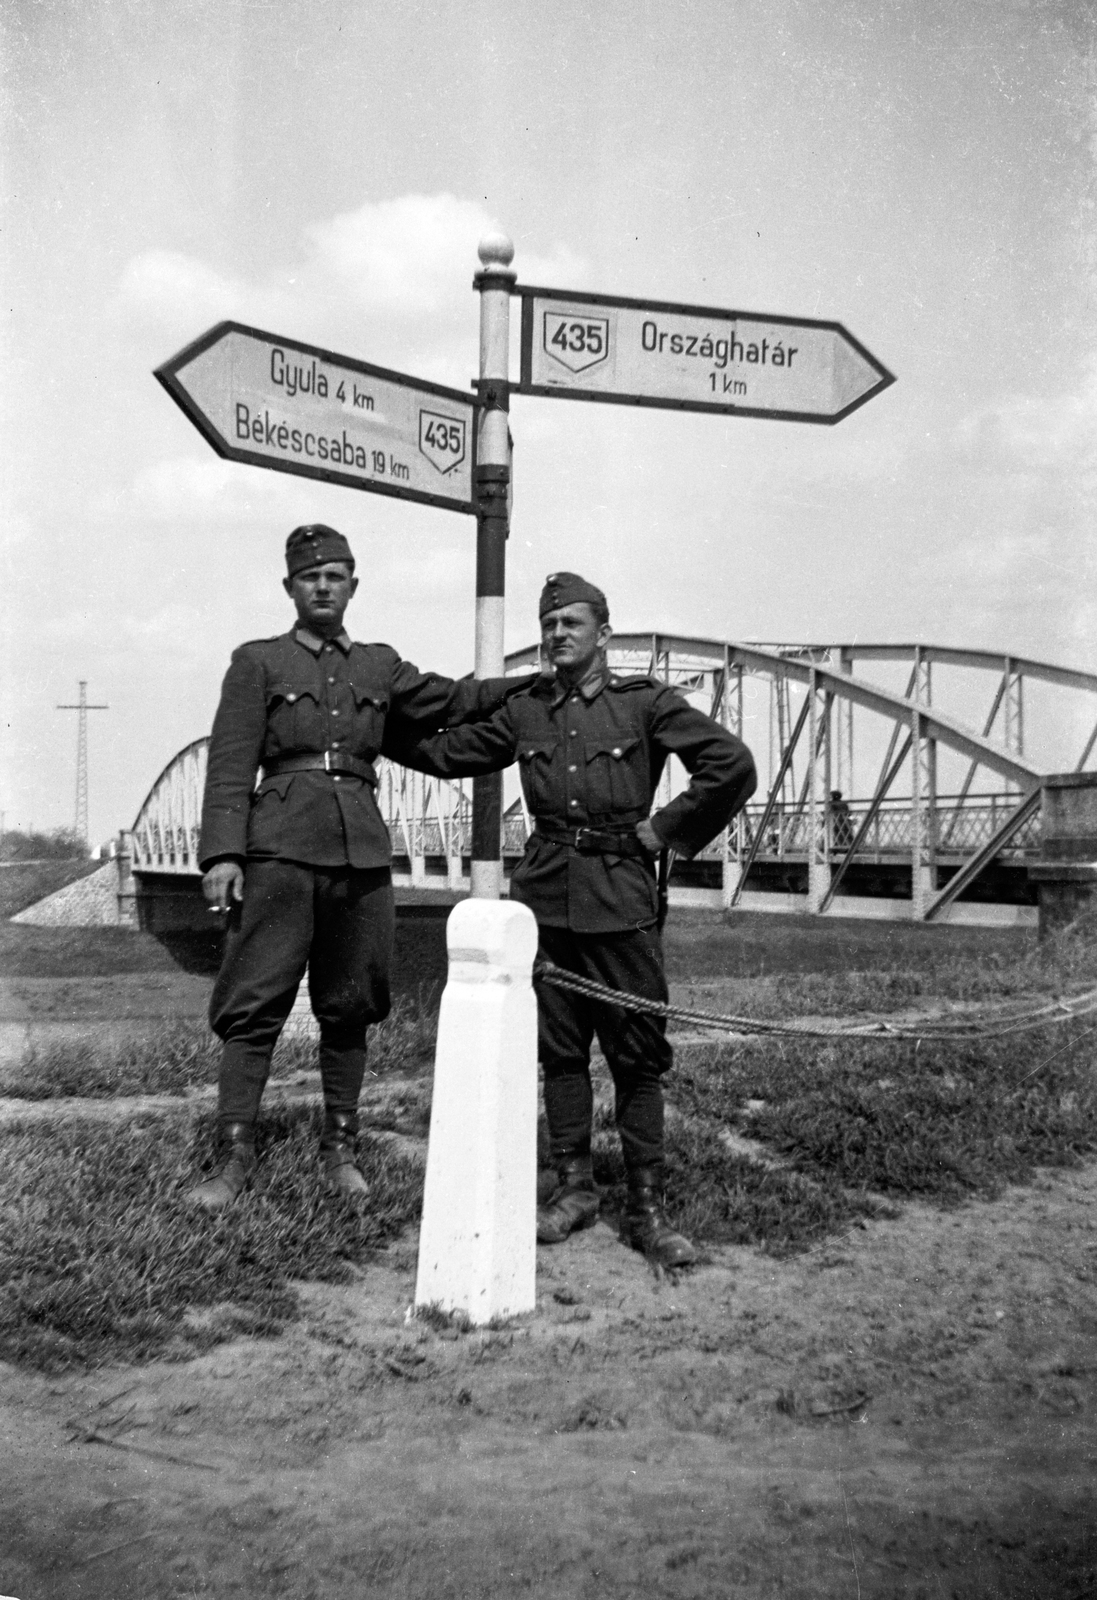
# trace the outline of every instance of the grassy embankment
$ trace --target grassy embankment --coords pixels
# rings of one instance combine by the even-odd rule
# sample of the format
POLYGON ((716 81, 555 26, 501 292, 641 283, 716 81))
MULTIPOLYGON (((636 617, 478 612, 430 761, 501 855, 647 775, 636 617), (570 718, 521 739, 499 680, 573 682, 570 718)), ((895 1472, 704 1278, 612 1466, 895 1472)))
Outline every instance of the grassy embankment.
POLYGON ((89 859, 85 856, 39 861, 0 861, 0 918, 10 918, 50 894, 96 871, 103 865, 102 861, 89 859))
MULTIPOLYGON (((241 1331, 273 1332, 294 1314, 293 1279, 340 1279, 416 1217, 421 1195, 420 1167, 379 1140, 366 1139, 373 1194, 360 1210, 322 1200, 315 1176, 316 1111, 305 1107, 267 1114, 260 1132, 265 1153, 252 1194, 219 1220, 189 1214, 179 1198, 209 1137, 208 1118, 155 1117, 111 1131, 70 1114, 50 1132, 29 1123, 5 1129, 0 1174, 0 1355, 44 1365, 192 1350, 241 1331)), ((853 1041, 735 1041, 685 1050, 668 1087, 678 1114, 670 1120, 668 1188, 675 1219, 702 1244, 730 1241, 785 1253, 915 1195, 950 1203, 1024 1179, 1036 1165, 1070 1164, 1097 1149, 1097 1083, 1092 1068, 1093 1023, 1080 1020, 999 1040, 925 1044, 853 1041)), ((1097 939, 1090 932, 1043 950, 1022 939, 1011 959, 1007 941, 913 940, 854 971, 830 953, 807 975, 789 959, 755 962, 756 978, 737 994, 737 1009, 768 1015, 839 1014, 982 998, 1046 996, 1097 982, 1097 939)), ((421 1126, 429 1100, 429 1076, 420 1075, 432 1017, 411 1011, 370 1056, 375 1073, 401 1072, 404 1113, 421 1126)), ((125 1072, 88 1063, 67 1082, 84 1093, 98 1071, 99 1093, 117 1093, 122 1082, 150 1084, 160 1067, 131 1058, 125 1072)), ((610 1208, 620 1197, 621 1171, 608 1111, 599 1116, 597 1168, 610 1208)), ((165 1072, 175 1087, 210 1076, 210 1052, 181 1045, 165 1072)), ((713 976, 713 950, 736 932, 716 928, 699 976, 713 976)), ((679 977, 684 945, 672 938, 671 965, 679 977)), ((752 952, 762 957, 768 932, 756 929, 752 952)))

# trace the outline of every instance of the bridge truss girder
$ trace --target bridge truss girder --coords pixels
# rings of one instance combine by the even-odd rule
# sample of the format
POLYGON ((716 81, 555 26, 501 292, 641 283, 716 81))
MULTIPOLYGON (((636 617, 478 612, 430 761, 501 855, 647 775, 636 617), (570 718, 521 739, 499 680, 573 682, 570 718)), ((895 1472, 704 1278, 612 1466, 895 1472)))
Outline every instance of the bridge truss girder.
MULTIPOLYGON (((932 646, 796 645, 766 646, 656 634, 615 634, 609 647, 614 670, 652 672, 751 743, 764 723, 769 747, 759 762, 765 789, 706 855, 721 860, 725 905, 741 904, 747 877, 756 860, 785 857, 807 866, 808 910, 821 914, 831 910, 851 864, 881 850, 881 818, 887 818, 895 848, 909 854, 913 916, 932 920, 1031 823, 1037 809, 1041 774, 1024 753, 1024 681, 1034 678, 1097 694, 1097 676, 1014 657, 932 646), (936 664, 978 666, 994 674, 995 691, 980 732, 934 704, 936 664), (830 803, 833 788, 848 796, 854 785, 854 714, 877 719, 886 747, 876 775, 842 821, 830 803), (909 664, 905 694, 892 693, 857 673, 857 663, 875 660, 909 664), (958 794, 938 794, 938 753, 953 750, 967 765, 958 794), (971 788, 977 773, 989 773, 1005 789, 984 817, 971 788), (768 699, 764 718, 748 713, 761 685, 768 699), (955 873, 943 889, 936 884, 942 854, 955 873)), ((461 886, 471 824, 469 786, 426 777, 381 761, 377 797, 397 854, 408 859, 413 885, 444 887, 461 886)), ((195 875, 207 740, 188 745, 159 775, 133 827, 134 871, 195 875)), ((519 853, 531 825, 521 796, 504 817, 506 854, 519 853)), ((536 647, 508 658, 508 671, 528 670, 538 659, 536 647)), ((657 805, 669 798, 672 781, 669 763, 657 805)), ((1077 765, 1081 769, 1097 743, 1096 727, 1077 765)))

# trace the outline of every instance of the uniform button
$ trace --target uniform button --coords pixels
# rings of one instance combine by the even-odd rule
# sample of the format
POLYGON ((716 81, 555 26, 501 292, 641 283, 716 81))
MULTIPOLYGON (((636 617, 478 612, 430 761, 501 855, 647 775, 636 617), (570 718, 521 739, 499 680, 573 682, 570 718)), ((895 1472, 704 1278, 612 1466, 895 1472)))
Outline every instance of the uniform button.
POLYGON ((571 704, 577 704, 579 698, 576 694, 571 697, 571 704))
POLYGON ((571 729, 570 732, 570 737, 577 737, 578 731, 577 729, 571 729))
POLYGON ((577 764, 571 764, 568 768, 568 772, 575 773, 577 770, 577 764))
POLYGON ((295 693, 289 693, 286 697, 288 703, 294 703, 297 697, 295 693))
POLYGON ((332 741, 332 748, 338 748, 341 742, 341 741, 337 739, 332 741))
POLYGON ((337 782, 341 781, 340 779, 340 775, 334 775, 334 781, 337 782))
POLYGON ((329 676, 327 680, 330 684, 334 684, 336 680, 335 680, 334 676, 329 676))
MULTIPOLYGON (((332 717, 340 715, 338 709, 332 709, 331 713, 332 717)), ((619 753, 620 752, 614 752, 619 753)))
POLYGON ((579 803, 578 799, 572 799, 570 802, 570 807, 574 808, 578 807, 579 803))
POLYGON ((622 754, 622 749, 619 747, 613 747, 612 753, 614 757, 620 758, 622 754))
POLYGON ((329 644, 324 647, 326 653, 331 653, 333 647, 329 644))

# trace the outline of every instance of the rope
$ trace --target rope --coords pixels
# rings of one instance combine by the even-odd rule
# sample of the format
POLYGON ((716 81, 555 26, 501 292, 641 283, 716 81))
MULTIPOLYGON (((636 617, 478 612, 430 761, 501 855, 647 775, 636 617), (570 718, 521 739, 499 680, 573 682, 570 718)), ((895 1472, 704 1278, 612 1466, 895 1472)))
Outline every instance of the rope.
POLYGON ((620 991, 561 968, 541 957, 534 966, 534 979, 625 1010, 661 1016, 669 1020, 693 1023, 703 1027, 750 1035, 796 1038, 859 1038, 905 1040, 956 1040, 996 1037, 1087 1016, 1097 1011, 1097 987, 1070 998, 1051 1000, 1025 1011, 999 1006, 960 1016, 950 1013, 935 1013, 918 1022, 856 1021, 837 1019, 772 1021, 743 1016, 696 1011, 620 991))

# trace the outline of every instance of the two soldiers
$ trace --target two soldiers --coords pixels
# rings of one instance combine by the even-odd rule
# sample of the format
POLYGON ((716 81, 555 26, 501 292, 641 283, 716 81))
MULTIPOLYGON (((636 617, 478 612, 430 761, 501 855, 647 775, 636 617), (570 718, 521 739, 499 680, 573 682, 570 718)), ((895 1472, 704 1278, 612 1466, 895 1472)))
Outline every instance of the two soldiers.
MULTIPOLYGON (((358 1097, 364 1073, 366 1026, 386 1015, 393 917, 389 840, 373 799, 373 760, 379 752, 439 776, 473 776, 517 763, 534 828, 510 889, 537 916, 540 954, 562 969, 653 1000, 667 1000, 658 915, 655 861, 664 848, 690 857, 721 830, 754 790, 754 764, 743 743, 657 680, 608 671, 609 615, 604 593, 573 573, 551 575, 540 600, 542 655, 551 672, 523 682, 458 682, 421 675, 386 646, 352 645, 341 622, 356 585, 349 545, 333 530, 318 526, 295 530, 287 544, 288 589, 299 621, 287 636, 243 646, 233 656, 213 730, 200 847, 207 899, 230 914, 224 962, 211 1001, 211 1024, 224 1042, 219 1099, 221 1150, 218 1170, 192 1193, 196 1202, 217 1209, 239 1194, 254 1162, 254 1125, 272 1051, 307 963, 313 1009, 319 1020, 325 1116, 322 1155, 328 1185, 349 1196, 367 1189, 354 1161, 358 1097), (687 789, 651 817, 651 801, 670 753, 677 754, 691 777, 687 789)), ((599 1201, 592 1170, 590 1048, 596 1034, 611 1070, 628 1187, 624 1238, 664 1266, 684 1266, 695 1254, 663 1213, 664 1117, 661 1081, 672 1060, 663 1019, 631 1013, 538 981, 539 1047, 556 1188, 538 1214, 538 1240, 551 1244, 596 1221, 599 1201)))

